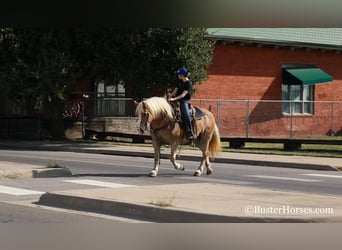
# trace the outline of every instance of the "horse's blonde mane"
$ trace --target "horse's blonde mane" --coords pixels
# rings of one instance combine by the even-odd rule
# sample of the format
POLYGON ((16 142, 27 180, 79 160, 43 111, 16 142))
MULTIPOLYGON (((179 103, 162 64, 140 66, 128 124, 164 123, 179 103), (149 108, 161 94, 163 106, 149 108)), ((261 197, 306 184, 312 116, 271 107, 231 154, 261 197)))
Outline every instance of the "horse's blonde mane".
MULTIPOLYGON (((161 115, 165 114, 169 117, 171 118, 173 117, 173 113, 172 109, 170 105, 165 98, 161 97, 152 97, 142 101, 144 102, 148 109, 155 118, 159 117, 161 115)), ((141 114, 143 107, 142 102, 140 102, 136 109, 136 114, 139 115, 141 114)))

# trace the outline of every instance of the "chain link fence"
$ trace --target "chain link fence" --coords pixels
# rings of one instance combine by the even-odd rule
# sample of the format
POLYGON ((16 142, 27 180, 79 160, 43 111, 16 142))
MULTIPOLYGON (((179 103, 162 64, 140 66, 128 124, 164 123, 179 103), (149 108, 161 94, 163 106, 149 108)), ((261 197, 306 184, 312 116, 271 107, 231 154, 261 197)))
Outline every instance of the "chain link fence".
MULTIPOLYGON (((220 133, 221 137, 242 137, 246 138, 255 137, 284 138, 305 137, 342 136, 342 101, 324 101, 306 102, 270 100, 232 100, 200 99, 192 99, 191 104, 197 106, 208 109, 214 114, 220 133), (311 113, 305 113, 308 109, 311 113), (304 108, 308 106, 311 108, 304 108)), ((74 110, 80 110, 77 116, 86 118, 90 117, 135 117, 135 106, 132 98, 102 97, 92 97, 84 94, 79 100, 82 107, 74 110)))
MULTIPOLYGON (((251 138, 255 137, 270 138, 287 138, 335 136, 342 136, 342 101, 320 101, 310 102, 267 100, 242 100, 192 99, 191 104, 197 106, 208 109, 214 114, 220 133, 221 137, 230 137, 251 138)), ((104 132, 137 133, 137 119, 135 116, 135 105, 132 98, 114 97, 110 96, 104 97, 97 97, 90 93, 79 93, 70 100, 63 114, 63 117, 68 128, 77 127, 78 137, 84 137, 85 131, 87 129, 104 132)), ((1 125, 0 137, 28 136, 36 138, 44 137, 45 126, 39 118, 13 117, 14 118, 2 117, 0 120, 1 125)))
POLYGON ((293 101, 248 100, 212 100, 194 99, 192 103, 209 110, 214 114, 222 137, 282 137, 286 138, 299 137, 316 137, 338 135, 342 136, 342 102, 338 101, 319 101, 305 103, 293 101), (302 113, 298 108, 299 105, 305 105, 308 103, 313 107, 312 113, 302 113))
MULTIPOLYGON (((247 138, 254 137, 286 138, 299 137, 315 137, 339 135, 342 136, 342 101, 320 101, 310 102, 290 101, 268 100, 228 100, 206 99, 192 99, 191 104, 207 109, 213 113, 222 137, 243 137, 247 138)), ((132 98, 116 98, 112 97, 100 98, 89 97, 83 99, 86 116, 97 117, 103 117, 107 116, 114 117, 134 117, 135 106, 132 98)))

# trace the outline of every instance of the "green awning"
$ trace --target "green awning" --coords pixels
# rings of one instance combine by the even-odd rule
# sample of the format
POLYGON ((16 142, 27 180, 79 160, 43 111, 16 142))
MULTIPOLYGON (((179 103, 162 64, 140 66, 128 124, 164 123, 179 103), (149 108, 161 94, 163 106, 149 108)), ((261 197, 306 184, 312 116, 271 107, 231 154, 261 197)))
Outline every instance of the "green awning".
POLYGON ((308 67, 306 68, 283 68, 283 84, 287 84, 291 85, 300 84, 309 85, 321 83, 330 82, 333 80, 333 77, 321 69, 317 67, 308 67))

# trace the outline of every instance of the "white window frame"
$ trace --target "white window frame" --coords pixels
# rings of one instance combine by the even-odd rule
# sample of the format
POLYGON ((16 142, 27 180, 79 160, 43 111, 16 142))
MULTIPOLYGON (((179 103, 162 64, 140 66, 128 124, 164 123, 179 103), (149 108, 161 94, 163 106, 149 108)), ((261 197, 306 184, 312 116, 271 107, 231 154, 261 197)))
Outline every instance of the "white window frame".
POLYGON ((282 84, 282 113, 286 115, 291 115, 289 114, 298 115, 314 115, 314 85, 305 85, 301 84, 301 85, 282 84))
POLYGON ((113 116, 121 116, 125 115, 125 100, 123 99, 125 96, 125 88, 122 82, 115 84, 106 84, 103 82, 96 82, 95 86, 96 88, 96 98, 95 105, 96 115, 113 116))

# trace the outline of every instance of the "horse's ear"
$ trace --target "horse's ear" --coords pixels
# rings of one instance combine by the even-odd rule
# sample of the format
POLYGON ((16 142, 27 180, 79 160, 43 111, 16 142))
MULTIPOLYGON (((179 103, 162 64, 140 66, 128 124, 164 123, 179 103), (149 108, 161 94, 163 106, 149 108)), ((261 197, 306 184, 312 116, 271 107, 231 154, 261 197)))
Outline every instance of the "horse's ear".
POLYGON ((139 102, 138 103, 135 99, 134 101, 133 99, 135 106, 138 106, 139 102))

